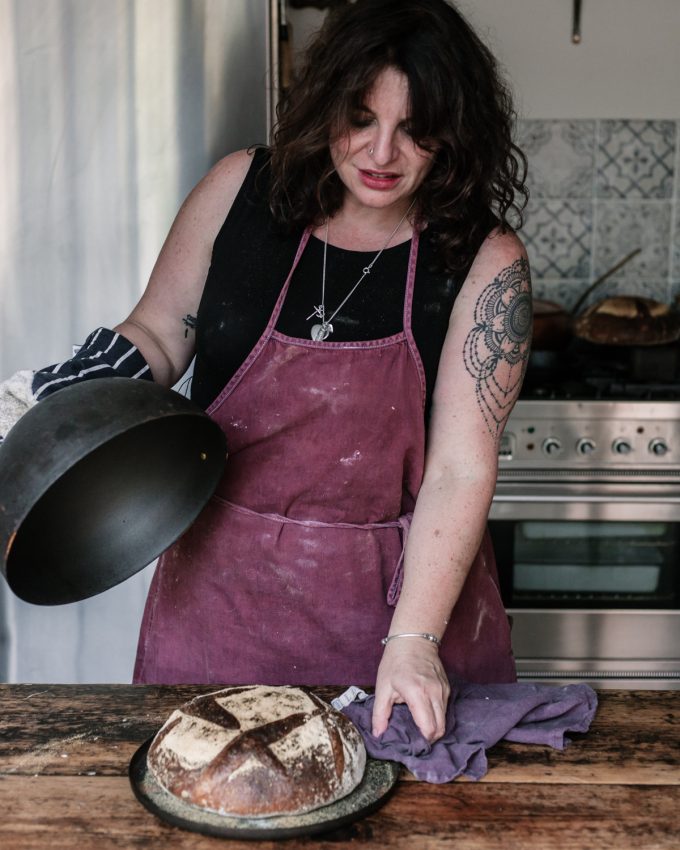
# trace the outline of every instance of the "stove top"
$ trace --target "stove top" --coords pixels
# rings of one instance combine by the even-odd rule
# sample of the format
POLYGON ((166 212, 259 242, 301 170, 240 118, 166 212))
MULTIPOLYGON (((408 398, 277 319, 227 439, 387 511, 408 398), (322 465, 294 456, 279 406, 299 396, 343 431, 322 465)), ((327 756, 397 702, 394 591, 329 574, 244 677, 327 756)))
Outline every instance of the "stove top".
POLYGON ((589 379, 577 380, 563 380, 558 383, 546 379, 536 383, 527 381, 521 395, 522 399, 547 400, 561 400, 658 401, 680 401, 680 383, 667 383, 661 382, 653 384, 593 377, 589 379))
POLYGON ((665 399, 661 400, 543 399, 529 398, 518 401, 506 425, 499 450, 500 476, 507 470, 620 470, 635 475, 650 471, 654 476, 673 471, 674 478, 680 471, 680 401, 665 399))
POLYGON ((531 354, 520 399, 541 400, 680 401, 680 343, 659 346, 635 347, 599 346, 575 340, 563 351, 536 351, 531 354))

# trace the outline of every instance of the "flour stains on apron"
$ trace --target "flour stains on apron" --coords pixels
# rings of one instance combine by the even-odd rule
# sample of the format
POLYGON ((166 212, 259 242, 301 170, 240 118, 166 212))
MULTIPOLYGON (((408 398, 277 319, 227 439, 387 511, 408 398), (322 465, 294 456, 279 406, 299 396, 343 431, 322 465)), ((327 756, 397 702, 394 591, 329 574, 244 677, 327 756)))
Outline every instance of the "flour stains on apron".
MULTIPOLYGON (((289 337, 274 330, 295 269, 310 236, 307 229, 269 321, 258 343, 207 412, 225 431, 230 454, 223 477, 212 500, 184 536, 162 556, 149 592, 140 637, 134 681, 147 683, 365 684, 373 684, 401 582, 403 547, 423 475, 425 440, 425 373, 410 327, 419 234, 412 239, 405 292, 403 332, 383 339, 351 342, 314 341, 289 337)), ((505 682, 515 680, 508 621, 498 592, 493 551, 487 534, 456 606, 440 652, 448 672, 471 682, 505 682)))

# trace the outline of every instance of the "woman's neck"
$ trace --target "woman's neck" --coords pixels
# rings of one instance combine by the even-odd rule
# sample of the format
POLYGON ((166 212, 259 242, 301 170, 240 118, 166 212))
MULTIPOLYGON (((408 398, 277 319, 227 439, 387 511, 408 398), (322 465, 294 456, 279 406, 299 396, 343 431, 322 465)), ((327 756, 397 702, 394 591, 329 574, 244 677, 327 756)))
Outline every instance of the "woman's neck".
MULTIPOLYGON (((379 250, 384 247, 389 237, 389 247, 411 239, 413 230, 411 202, 407 201, 401 208, 372 208, 361 205, 356 205, 346 200, 340 210, 330 219, 328 229, 328 242, 334 246, 359 251, 379 250)), ((325 239, 326 229, 325 223, 314 229, 313 233, 317 238, 325 239)))

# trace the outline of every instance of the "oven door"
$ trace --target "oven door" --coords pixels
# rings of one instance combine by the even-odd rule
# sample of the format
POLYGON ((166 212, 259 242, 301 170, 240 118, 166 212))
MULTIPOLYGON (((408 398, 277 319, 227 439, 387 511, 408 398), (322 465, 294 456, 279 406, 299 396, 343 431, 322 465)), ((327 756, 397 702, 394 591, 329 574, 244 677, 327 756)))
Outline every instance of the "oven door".
POLYGON ((611 687, 680 687, 680 488, 676 485, 656 484, 641 487, 618 483, 582 483, 499 482, 490 514, 490 529, 494 543, 503 598, 513 622, 513 644, 520 676, 530 678, 598 681, 611 687))

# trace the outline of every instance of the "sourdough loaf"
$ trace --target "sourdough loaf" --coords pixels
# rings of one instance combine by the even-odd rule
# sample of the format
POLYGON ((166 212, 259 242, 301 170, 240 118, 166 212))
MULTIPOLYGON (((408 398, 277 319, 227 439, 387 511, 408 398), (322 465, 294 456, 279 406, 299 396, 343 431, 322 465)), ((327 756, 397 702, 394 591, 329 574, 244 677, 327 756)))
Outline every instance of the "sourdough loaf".
POLYGON ((591 306, 575 321, 574 330, 577 336, 594 343, 616 345, 656 345, 672 342, 680 338, 680 313, 669 305, 646 298, 630 296, 615 296, 603 300, 591 306))
POLYGON ((351 792, 362 780, 366 759, 363 742, 354 725, 343 715, 311 693, 295 687, 248 686, 226 688, 194 699, 174 711, 153 740, 147 755, 147 767, 161 786, 186 802, 232 816, 257 817, 303 813, 336 801, 351 792))

